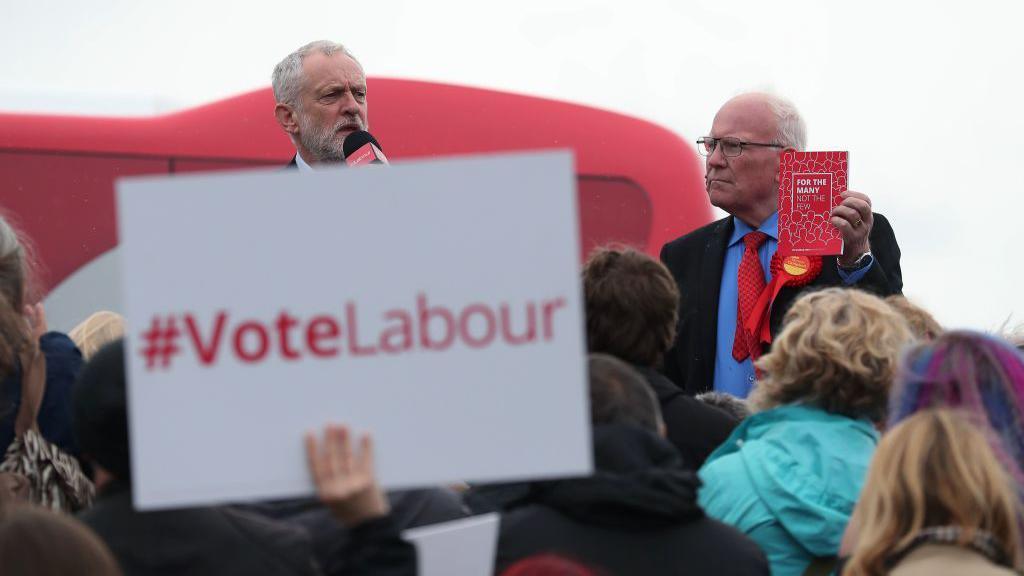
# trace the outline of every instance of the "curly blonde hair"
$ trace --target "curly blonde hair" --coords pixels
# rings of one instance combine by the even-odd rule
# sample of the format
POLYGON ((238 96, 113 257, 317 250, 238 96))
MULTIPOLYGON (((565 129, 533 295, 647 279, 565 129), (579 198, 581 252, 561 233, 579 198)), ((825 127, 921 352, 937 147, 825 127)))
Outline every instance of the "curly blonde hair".
POLYGON ((71 330, 68 335, 80 350, 84 358, 88 360, 101 348, 106 344, 123 337, 125 322, 121 315, 111 311, 99 311, 91 315, 71 330))
POLYGON ((906 321, 880 298, 856 289, 830 288, 804 295, 787 311, 782 331, 775 340, 769 353, 761 357, 755 365, 763 373, 749 400, 755 411, 796 402, 811 404, 830 412, 853 418, 865 417, 877 422, 884 420, 889 390, 902 350, 913 338, 906 321))
POLYGON ((885 301, 904 317, 918 341, 933 341, 944 332, 943 328, 929 312, 901 294, 886 296, 885 301))
POLYGON ((860 516, 859 535, 856 546, 843 572, 843 576, 864 576, 889 574, 891 563, 914 542, 915 538, 926 528, 950 526, 960 529, 958 543, 965 545, 981 534, 991 538, 1004 562, 1017 571, 1024 567, 1019 526, 1021 507, 1014 483, 993 452, 984 433, 971 423, 968 414, 945 409, 920 411, 894 428, 884 436, 874 456, 858 507, 860 516))

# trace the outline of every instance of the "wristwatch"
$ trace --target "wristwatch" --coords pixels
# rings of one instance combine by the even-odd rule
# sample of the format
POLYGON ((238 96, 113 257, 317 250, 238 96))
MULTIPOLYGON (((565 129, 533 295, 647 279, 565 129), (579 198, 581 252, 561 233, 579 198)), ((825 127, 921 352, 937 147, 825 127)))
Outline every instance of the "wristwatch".
POLYGON ((873 262, 873 257, 870 251, 866 251, 857 258, 851 265, 845 266, 837 261, 839 268, 848 272, 854 272, 870 266, 873 262))

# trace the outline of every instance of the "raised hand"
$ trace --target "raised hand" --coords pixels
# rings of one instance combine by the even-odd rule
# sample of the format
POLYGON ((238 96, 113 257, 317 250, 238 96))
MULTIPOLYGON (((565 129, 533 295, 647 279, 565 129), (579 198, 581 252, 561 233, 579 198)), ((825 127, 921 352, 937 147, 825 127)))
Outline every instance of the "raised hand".
POLYGON ((847 189, 841 196, 843 199, 840 205, 835 207, 832 211, 830 221, 839 229, 843 236, 844 246, 844 251, 839 264, 850 265, 861 255, 870 250, 869 235, 873 226, 873 217, 870 198, 865 194, 847 189))
POLYGON ((372 439, 367 435, 361 436, 357 450, 353 450, 350 431, 346 426, 332 425, 325 429, 322 445, 318 444, 315 434, 307 432, 305 440, 308 464, 319 497, 342 523, 350 527, 370 519, 384 516, 390 511, 386 497, 375 479, 373 448, 372 439))

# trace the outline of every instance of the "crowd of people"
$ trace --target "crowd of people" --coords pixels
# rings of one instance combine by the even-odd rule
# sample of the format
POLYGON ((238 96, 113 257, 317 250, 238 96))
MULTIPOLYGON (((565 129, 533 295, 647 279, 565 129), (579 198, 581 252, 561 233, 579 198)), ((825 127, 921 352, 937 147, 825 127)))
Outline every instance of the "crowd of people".
MULTIPOLYGON (((806 147, 806 127, 792 103, 768 94, 744 94, 725 103, 699 145, 706 156, 708 197, 729 215, 665 245, 660 261, 629 247, 609 246, 592 252, 582 269, 594 471, 584 477, 383 491, 375 476, 373 439, 333 423, 306 438, 306 462, 317 496, 305 499, 148 511, 133 507, 123 317, 99 311, 66 335, 50 331, 34 283, 35 261, 31 245, 7 216, 0 217, 0 471, 0 570, 25 575, 304 574, 412 575, 417 573, 417 550, 400 536, 402 530, 489 512, 501 514, 495 573, 504 575, 817 574, 866 575, 1007 574, 1024 572, 1024 354, 1005 336, 942 328, 928 312, 903 297, 899 250, 892 228, 863 192, 846 192, 830 219, 843 235, 843 254, 821 258, 819 276, 781 291, 770 312, 770 339, 748 331, 752 296, 769 281, 778 248, 777 177, 780 150, 806 147)), ((291 166, 301 171, 341 161, 344 136, 368 127, 365 74, 353 56, 339 44, 321 41, 302 47, 279 63, 273 75, 277 119, 297 149, 291 166)))

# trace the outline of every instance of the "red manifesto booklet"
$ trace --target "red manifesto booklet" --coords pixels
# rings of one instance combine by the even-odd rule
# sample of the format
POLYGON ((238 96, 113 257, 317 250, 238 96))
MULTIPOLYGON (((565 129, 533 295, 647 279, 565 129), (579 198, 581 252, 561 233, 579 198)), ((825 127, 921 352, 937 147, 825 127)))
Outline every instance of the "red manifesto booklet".
POLYGON ((826 255, 842 255, 843 245, 841 233, 830 221, 831 210, 842 202, 840 194, 847 189, 848 173, 848 152, 842 151, 820 152, 805 152, 786 150, 781 155, 779 173, 779 209, 778 213, 779 251, 783 254, 826 255))

